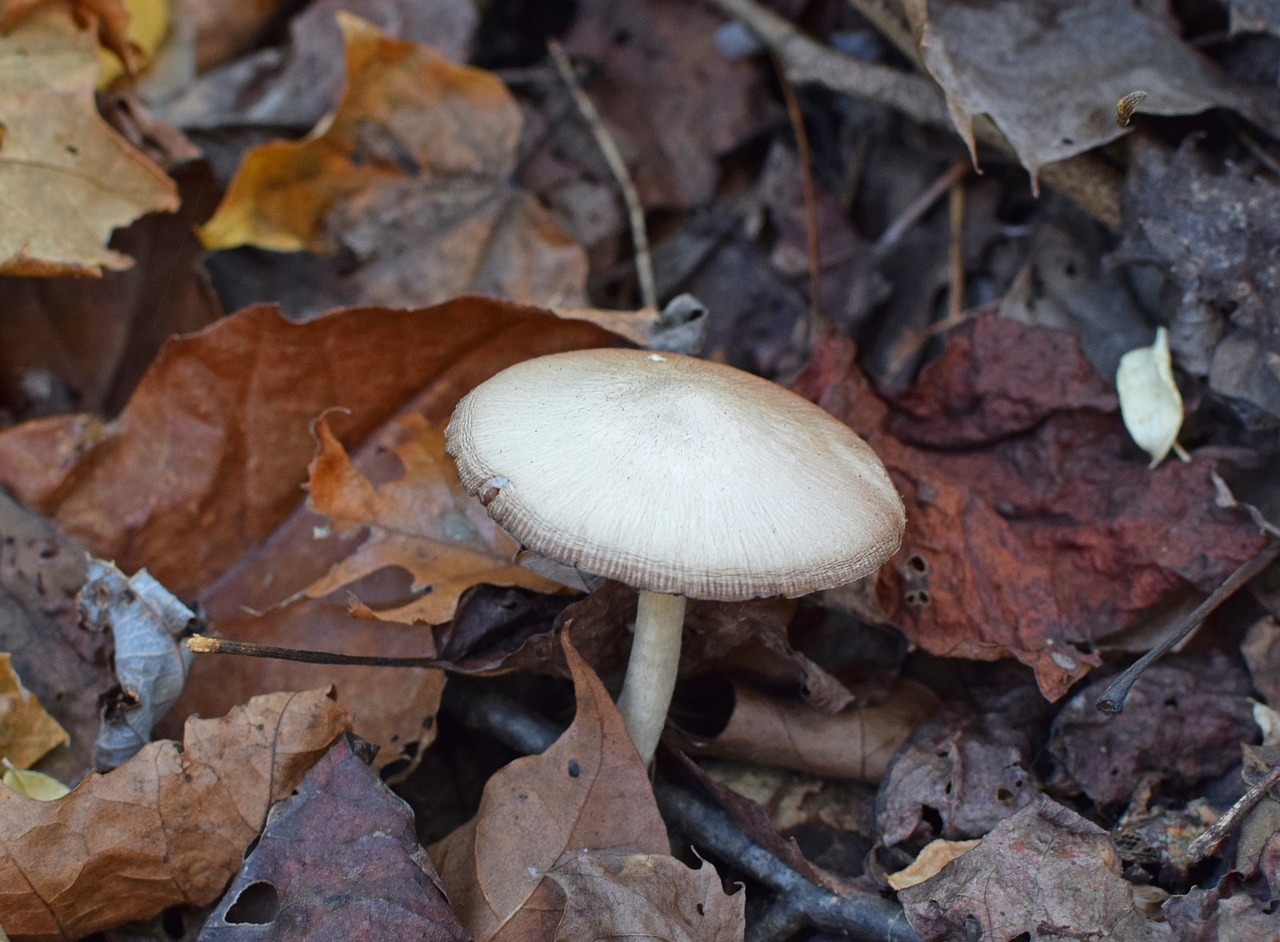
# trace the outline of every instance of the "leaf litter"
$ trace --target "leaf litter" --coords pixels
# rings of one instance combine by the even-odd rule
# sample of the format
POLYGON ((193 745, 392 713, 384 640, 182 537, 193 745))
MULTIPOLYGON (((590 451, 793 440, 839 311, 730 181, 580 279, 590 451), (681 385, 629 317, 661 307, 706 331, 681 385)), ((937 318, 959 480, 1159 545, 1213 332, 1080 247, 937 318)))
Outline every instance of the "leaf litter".
MULTIPOLYGON (((241 10, 218 37, 226 10, 211 0, 178 11, 168 47, 102 104, 134 164, 146 153, 181 183, 182 216, 106 217, 46 274, 136 263, 93 290, 23 272, 7 278, 0 348, 0 423, 36 419, 0 433, 0 481, 64 530, 0 503, 0 648, 71 738, 35 764, 74 784, 88 771, 117 638, 78 627, 71 600, 85 579, 77 540, 130 573, 145 566, 224 636, 352 653, 419 656, 500 679, 446 685, 443 671, 336 667, 203 658, 151 736, 173 735, 192 712, 218 716, 259 694, 330 684, 379 752, 372 765, 413 799, 418 839, 361 757, 317 746, 296 772, 321 762, 307 798, 249 815, 234 855, 214 841, 178 869, 216 874, 199 894, 142 897, 117 893, 83 933, 223 893, 250 839, 286 829, 332 862, 334 831, 385 812, 401 838, 383 845, 394 885, 450 923, 416 840, 451 850, 449 906, 480 937, 547 939, 640 930, 675 939, 715 912, 699 936, 742 936, 742 899, 718 888, 749 875, 751 932, 781 941, 849 906, 891 934, 879 892, 939 834, 981 842, 899 896, 916 937, 1085 934, 1106 922, 1134 938, 1269 940, 1278 888, 1275 799, 1259 789, 1280 757, 1268 736, 1276 592, 1264 572, 1178 653, 1142 679, 1119 718, 1094 714, 1090 698, 1120 664, 1264 547, 1259 523, 1277 503, 1266 470, 1280 456, 1269 230, 1274 189, 1274 27, 1258 4, 1148 6, 1122 14, 1101 4, 817 3, 766 22, 752 0, 713 3, 754 26, 778 59, 723 53, 722 17, 654 0, 626 7, 598 0, 522 22, 505 2, 484 11, 371 0, 241 10), (661 301, 691 287, 715 303, 682 345, 788 379, 807 362, 796 386, 874 441, 909 501, 908 545, 873 585, 802 603, 691 606, 678 706, 671 747, 721 749, 740 765, 697 759, 729 782, 700 785, 731 831, 692 829, 714 860, 699 871, 685 835, 665 828, 652 801, 677 774, 668 755, 651 784, 619 735, 599 733, 591 772, 556 752, 506 763, 492 736, 529 709, 567 720, 566 674, 579 690, 571 749, 592 724, 609 730, 633 596, 610 585, 583 600, 475 582, 528 579, 478 508, 456 498, 432 441, 459 395, 506 364, 543 352, 617 342, 595 328, 495 300, 448 298, 468 289, 567 307, 636 304, 626 216, 595 141, 614 136, 648 212, 661 301), (212 299, 188 227, 202 222, 221 182, 248 213, 272 214, 272 192, 244 188, 253 147, 283 133, 264 153, 322 156, 338 175, 274 166, 307 206, 288 252, 239 247, 206 257, 222 304, 212 299), (1150 469, 1125 429, 1130 397, 1111 382, 1121 354, 1149 342, 1167 327, 1172 370, 1157 371, 1191 461, 1150 469), (542 36, 560 35, 602 117, 583 121, 544 58, 542 36), (623 774, 644 812, 615 810, 579 786, 623 774), (963 173, 966 140, 947 129, 942 99, 983 144, 981 180, 963 173), (585 852, 547 822, 578 805, 595 817, 585 852), (171 130, 138 107, 134 93, 192 132, 219 183, 171 130), (286 307, 254 306, 154 353, 158 339, 259 299, 286 307), (809 290, 837 333, 805 345, 809 290), (466 712, 478 689, 510 694, 495 720, 466 712), (798 122, 773 84, 775 66, 798 83, 798 122), (793 73, 795 48, 828 53, 821 69, 793 73), (643 822, 643 848, 607 846, 643 822), (1012 41, 1036 17, 1035 56, 1012 41), (1218 840, 1204 860, 1190 849, 1207 828, 1218 840), (411 77, 459 80, 440 96, 411 77), (1038 203, 1011 157, 1042 180, 1038 203), (192 51, 209 73, 172 71, 192 51), (730 835, 743 835, 765 856, 745 858, 730 835), (547 821, 518 813, 535 793, 547 821), (351 814, 321 810, 342 792, 351 814), (816 234, 818 277, 805 285, 816 234)), ((97 39, 125 54, 123 3, 44 4, 6 36, 73 11, 81 64, 97 39)), ((265 849, 218 909, 243 916, 264 873, 299 899, 265 849)), ((586 312, 587 321, 654 343, 654 312, 586 312)), ((48 805, 68 807, 132 769, 138 757, 48 805)), ((343 918, 312 895, 305 919, 343 918)), ((336 889, 358 907, 374 884, 336 889)), ((30 816, 25 803, 0 816, 7 829, 30 816)), ((0 165, 15 140, 7 110, 0 165)), ((93 113, 79 78, 77 113, 93 113)))

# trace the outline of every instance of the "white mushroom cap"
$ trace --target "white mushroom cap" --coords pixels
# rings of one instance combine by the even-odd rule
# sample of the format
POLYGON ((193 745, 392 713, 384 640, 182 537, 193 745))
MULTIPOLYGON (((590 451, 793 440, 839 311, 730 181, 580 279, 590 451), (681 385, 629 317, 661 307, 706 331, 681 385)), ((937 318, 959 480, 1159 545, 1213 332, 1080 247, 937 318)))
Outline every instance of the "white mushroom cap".
POLYGON ((880 460, 862 439, 822 409, 778 385, 728 366, 679 355, 638 350, 600 349, 554 354, 515 364, 474 389, 457 407, 446 432, 448 452, 456 459, 462 485, 485 503, 491 516, 525 546, 554 560, 649 591, 720 600, 802 595, 850 582, 875 571, 899 546, 905 522, 904 507, 880 460))

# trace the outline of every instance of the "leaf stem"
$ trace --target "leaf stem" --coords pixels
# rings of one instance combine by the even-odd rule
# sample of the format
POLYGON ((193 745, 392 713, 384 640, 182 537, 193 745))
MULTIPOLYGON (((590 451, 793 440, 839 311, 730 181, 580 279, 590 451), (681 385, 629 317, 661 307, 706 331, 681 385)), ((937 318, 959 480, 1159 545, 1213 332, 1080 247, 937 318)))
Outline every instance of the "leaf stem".
POLYGON ((353 666, 374 666, 404 668, 418 668, 443 667, 445 662, 441 659, 433 657, 402 657, 362 656, 283 647, 247 642, 242 642, 196 634, 186 640, 189 651, 200 654, 228 654, 308 663, 353 666))

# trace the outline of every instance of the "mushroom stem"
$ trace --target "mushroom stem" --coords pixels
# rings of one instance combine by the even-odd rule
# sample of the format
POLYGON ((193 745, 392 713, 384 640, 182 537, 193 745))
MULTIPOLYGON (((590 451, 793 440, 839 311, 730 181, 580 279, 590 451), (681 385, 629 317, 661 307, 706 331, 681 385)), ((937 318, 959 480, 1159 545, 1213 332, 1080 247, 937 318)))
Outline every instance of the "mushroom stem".
POLYGON ((663 729, 675 686, 686 602, 683 596, 641 590, 639 594, 634 636, 625 681, 618 703, 626 728, 646 766, 651 762, 663 729))

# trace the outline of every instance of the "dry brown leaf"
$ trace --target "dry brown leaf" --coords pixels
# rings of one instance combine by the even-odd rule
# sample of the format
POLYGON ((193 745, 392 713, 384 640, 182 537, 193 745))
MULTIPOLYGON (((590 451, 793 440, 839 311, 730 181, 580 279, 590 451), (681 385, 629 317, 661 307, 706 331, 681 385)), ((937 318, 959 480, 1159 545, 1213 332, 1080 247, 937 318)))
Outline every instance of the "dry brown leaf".
POLYGON ((740 889, 732 895, 726 895, 714 866, 704 861, 696 871, 670 856, 588 851, 574 854, 548 872, 566 895, 564 915, 556 931, 555 942, 579 942, 586 939, 646 939, 678 942, 738 942, 745 933, 745 892, 740 889))
POLYGON ((99 275, 103 268, 118 270, 130 265, 128 257, 105 246, 111 232, 148 212, 176 210, 179 202, 173 181, 110 128, 98 114, 94 101, 94 85, 99 67, 97 44, 89 31, 77 25, 68 11, 55 4, 41 7, 7 35, 0 35, 0 72, 5 76, 0 93, 0 127, 3 131, 0 153, 0 211, 6 222, 0 234, 0 273, 15 275, 99 275))
MULTIPOLYGON (((167 343, 117 421, 104 427, 72 416, 34 422, 0 433, 0 484, 56 522, 96 554, 130 571, 144 567, 180 597, 194 597, 270 535, 297 509, 314 445, 309 424, 326 409, 340 406, 351 414, 330 417, 337 436, 348 445, 361 442, 416 397, 429 422, 443 423, 462 394, 500 369, 528 356, 609 343, 611 337, 589 323, 560 321, 545 311, 482 298, 463 298, 433 308, 415 310, 345 309, 304 324, 291 324, 267 305, 246 309, 199 333, 167 343)), ((262 612, 320 577, 333 562, 320 559, 320 568, 297 577, 283 565, 256 570, 258 595, 246 586, 237 602, 262 612)), ((311 536, 312 515, 305 528, 305 567, 319 556, 311 536)))
POLYGON ((0 759, 6 760, 18 769, 27 769, 52 749, 69 741, 68 734, 29 691, 24 688, 12 665, 10 654, 4 653, 0 655, 0 759))
MULTIPOLYGON (((634 3, 624 0, 589 0, 579 3, 573 27, 563 42, 568 52, 592 63, 599 76, 585 86, 630 167, 638 193, 645 208, 686 208, 707 204, 714 196, 719 173, 717 158, 744 140, 758 127, 765 97, 759 93, 760 71, 752 61, 730 61, 714 46, 719 17, 709 9, 673 0, 634 3)), ((566 137, 559 149, 568 154, 581 153, 604 176, 603 163, 585 125, 575 119, 555 130, 566 137)))
POLYGON ((977 839, 955 841, 943 839, 935 839, 925 846, 909 866, 899 871, 886 875, 887 883, 895 890, 902 890, 925 881, 935 875, 950 862, 976 847, 981 842, 977 839))
POLYGON ((1082 153, 1127 133, 1115 120, 1115 102, 1139 88, 1148 93, 1139 110, 1147 114, 1186 115, 1220 107, 1231 108, 1274 133, 1280 125, 1280 97, 1275 90, 1236 84, 1180 38, 1180 25, 1164 3, 1117 4, 1107 0, 1004 0, 980 4, 914 0, 904 4, 911 18, 924 63, 945 92, 953 123, 975 153, 972 121, 986 113, 1011 144, 1034 181, 1041 166, 1082 153))
POLYGON ((183 744, 163 740, 151 743, 117 771, 85 779, 71 794, 48 803, 0 788, 0 912, 6 932, 29 942, 59 942, 158 914, 171 905, 212 903, 243 863, 244 848, 259 834, 271 805, 288 795, 305 773, 349 726, 349 715, 322 690, 262 696, 216 720, 190 719, 183 744))
POLYGON ((429 849, 456 913, 477 942, 499 939, 509 942, 549 938, 562 915, 563 896, 545 876, 567 850, 610 849, 622 853, 668 854, 668 838, 644 768, 609 696, 597 678, 562 633, 562 643, 574 680, 578 711, 572 725, 545 753, 516 760, 490 778, 474 819, 429 849))
POLYGON ((725 727, 713 736, 691 736, 690 750, 694 753, 782 767, 828 779, 878 782, 889 767, 890 760, 920 722, 936 712, 939 702, 935 694, 924 686, 905 680, 897 682, 882 703, 853 705, 832 716, 803 703, 769 696, 742 684, 733 684, 734 709, 725 727))
POLYGON ((130 16, 127 0, 6 0, 0 7, 0 32, 8 33, 43 7, 58 7, 70 10, 79 26, 96 31, 98 40, 104 48, 111 51, 131 72, 138 64, 139 52, 127 38, 130 16))
POLYGON ((0 277, 0 408, 7 408, 19 419, 75 410, 111 414, 119 411, 165 340, 176 333, 191 332, 209 325, 223 314, 200 260, 203 252, 191 228, 207 218, 216 186, 203 163, 163 164, 175 177, 184 202, 176 214, 149 214, 112 236, 111 247, 137 260, 128 271, 106 273, 102 278, 64 277, 38 278, 0 277))
POLYGON ((276 141, 248 153, 218 210, 201 231, 206 246, 217 249, 249 244, 280 251, 349 249, 360 270, 342 281, 353 300, 391 305, 433 303, 471 291, 539 303, 580 303, 585 295, 586 257, 532 197, 509 186, 520 130, 520 112, 513 97, 495 76, 478 69, 455 65, 429 47, 392 39, 357 17, 339 14, 346 41, 348 88, 336 112, 302 141, 276 141))
POLYGON ((1147 920, 1135 905, 1134 888, 1121 875, 1121 863, 1108 832, 1042 795, 1032 803, 996 826, 980 843, 929 880, 899 892, 908 920, 924 942, 947 942, 973 936, 972 924, 983 938, 1007 940, 1022 934, 1035 939, 1079 938, 1114 939, 1129 942, 1170 942, 1174 936, 1167 925, 1147 920))
POLYGON ((443 430, 430 427, 420 415, 412 414, 394 424, 386 445, 403 464, 403 477, 377 486, 357 470, 323 418, 316 426, 320 449, 310 467, 309 507, 325 516, 345 535, 366 526, 370 531, 363 544, 302 593, 310 599, 328 595, 387 566, 398 566, 412 574, 414 601, 378 612, 363 606, 360 613, 391 622, 440 624, 451 619, 461 593, 475 584, 518 585, 551 593, 558 586, 513 562, 520 547, 459 484, 454 463, 446 454, 443 430))

